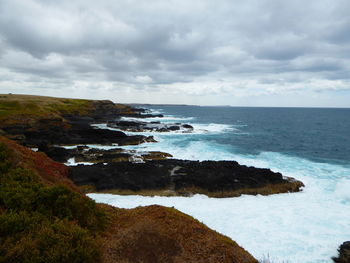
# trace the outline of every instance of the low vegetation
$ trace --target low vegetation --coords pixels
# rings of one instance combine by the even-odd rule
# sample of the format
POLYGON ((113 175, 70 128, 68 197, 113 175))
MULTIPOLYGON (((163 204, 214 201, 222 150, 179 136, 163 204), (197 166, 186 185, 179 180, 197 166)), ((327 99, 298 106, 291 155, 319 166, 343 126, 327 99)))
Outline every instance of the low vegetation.
POLYGON ((56 115, 74 113, 82 114, 87 113, 91 106, 89 100, 75 99, 65 99, 46 97, 35 96, 15 95, 0 95, 0 118, 9 117, 19 115, 30 115, 34 116, 51 115, 49 114, 56 115))
POLYGON ((116 262, 131 263, 137 262, 150 263, 161 263, 165 262, 170 263, 190 262, 195 263, 209 262, 222 263, 259 263, 250 254, 229 238, 218 233, 210 229, 192 217, 181 212, 173 208, 168 208, 156 205, 144 207, 138 207, 134 209, 119 209, 115 215, 112 226, 107 234, 104 238, 105 245, 102 250, 102 254, 103 262, 110 263, 116 262))
MULTIPOLYGON (((95 100, 77 99, 59 98, 27 95, 7 94, 0 94, 0 119, 5 125, 5 122, 10 124, 17 123, 21 124, 38 120, 45 118, 63 118, 64 115, 86 115, 95 110, 98 105, 95 100)), ((123 104, 114 104, 114 106, 117 110, 126 114, 130 114, 134 113, 131 107, 123 104)))
POLYGON ((14 166, 11 161, 11 152, 4 144, 0 143, 0 263, 23 262, 98 262, 100 258, 98 234, 106 228, 107 220, 106 214, 96 206, 95 202, 74 191, 63 185, 45 185, 36 173, 32 170, 14 166))

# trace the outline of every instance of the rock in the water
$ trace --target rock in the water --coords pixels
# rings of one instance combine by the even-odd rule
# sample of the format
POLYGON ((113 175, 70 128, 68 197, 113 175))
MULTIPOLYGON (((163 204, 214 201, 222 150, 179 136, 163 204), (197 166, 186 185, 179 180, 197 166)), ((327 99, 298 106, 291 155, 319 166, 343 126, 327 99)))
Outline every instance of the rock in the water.
POLYGON ((116 128, 124 131, 137 132, 145 132, 149 131, 156 132, 165 132, 178 131, 185 132, 185 133, 193 131, 193 127, 192 126, 188 124, 174 123, 168 123, 166 124, 158 122, 154 122, 134 121, 127 121, 120 120, 116 121, 111 121, 107 123, 107 126, 112 128, 116 128))
POLYGON ((97 163, 120 162, 132 162, 138 159, 142 162, 146 161, 155 160, 163 160, 173 156, 169 154, 164 152, 155 151, 145 152, 138 152, 134 150, 127 150, 120 148, 114 148, 106 150, 105 149, 91 148, 91 149, 87 146, 83 146, 83 145, 68 149, 63 147, 46 145, 39 145, 38 151, 44 152, 47 156, 58 162, 64 163, 68 161, 70 158, 74 158, 76 163, 82 162, 87 163, 97 163))
POLYGON ((238 196, 242 194, 270 194, 299 191, 303 184, 298 181, 284 178, 280 173, 271 172, 271 170, 245 166, 233 161, 193 161, 169 159, 168 160, 152 161, 148 161, 144 163, 130 163, 126 162, 116 163, 110 163, 106 165, 76 166, 71 169, 70 178, 78 185, 94 185, 98 191, 103 190, 119 189, 135 191, 150 190, 168 190, 179 195, 189 195, 197 193, 206 194, 209 196, 221 197, 238 196))
POLYGON ((338 257, 336 257, 332 258, 335 263, 350 263, 350 241, 347 241, 342 244, 338 250, 339 253, 338 257))

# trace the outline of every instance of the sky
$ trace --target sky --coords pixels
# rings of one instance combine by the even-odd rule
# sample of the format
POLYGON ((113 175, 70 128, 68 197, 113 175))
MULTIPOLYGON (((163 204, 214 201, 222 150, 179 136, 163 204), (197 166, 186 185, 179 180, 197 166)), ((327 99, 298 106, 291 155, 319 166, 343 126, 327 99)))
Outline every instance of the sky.
POLYGON ((123 103, 162 103, 209 105, 326 107, 350 107, 350 1, 346 0, 215 0, 151 0, 147 1, 131 0, 61 0, 0 0, 0 93, 16 93, 78 98, 105 99, 123 103))

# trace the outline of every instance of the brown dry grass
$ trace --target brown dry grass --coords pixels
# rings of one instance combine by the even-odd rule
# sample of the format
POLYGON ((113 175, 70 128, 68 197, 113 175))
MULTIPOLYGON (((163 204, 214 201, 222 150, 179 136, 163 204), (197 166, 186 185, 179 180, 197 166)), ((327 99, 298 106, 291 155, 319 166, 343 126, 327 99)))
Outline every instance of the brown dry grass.
POLYGON ((230 239, 210 229, 203 224, 189 216, 182 213, 172 208, 168 208, 154 205, 146 207, 140 207, 133 209, 115 209, 111 227, 108 232, 104 237, 104 244, 102 254, 103 262, 108 263, 116 262, 131 263, 141 262, 146 263, 157 263, 164 262, 175 263, 190 262, 195 263, 199 262, 248 263, 257 263, 258 261, 236 243, 230 239))

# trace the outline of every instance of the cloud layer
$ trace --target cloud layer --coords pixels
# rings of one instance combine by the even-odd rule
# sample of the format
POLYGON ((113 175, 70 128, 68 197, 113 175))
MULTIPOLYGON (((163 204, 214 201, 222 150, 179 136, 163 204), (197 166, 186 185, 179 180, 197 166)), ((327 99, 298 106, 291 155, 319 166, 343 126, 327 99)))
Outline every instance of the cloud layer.
POLYGON ((204 1, 155 1, 112 0, 94 1, 0 0, 0 90, 6 92, 101 98, 108 98, 119 101, 209 104, 292 106, 350 106, 350 2, 346 0, 291 1, 257 0, 240 1, 220 0, 215 2, 210 0, 204 1))

